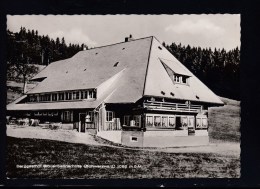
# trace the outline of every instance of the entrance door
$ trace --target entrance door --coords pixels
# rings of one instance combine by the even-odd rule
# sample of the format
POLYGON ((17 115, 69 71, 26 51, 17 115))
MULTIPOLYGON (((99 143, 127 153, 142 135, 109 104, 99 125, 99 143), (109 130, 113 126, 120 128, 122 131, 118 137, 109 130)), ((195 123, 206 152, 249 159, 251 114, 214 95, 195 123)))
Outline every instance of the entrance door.
POLYGON ((85 120, 86 114, 79 114, 80 116, 80 123, 79 128, 80 126, 79 131, 80 132, 85 132, 85 120))
POLYGON ((194 125, 195 120, 193 116, 191 117, 192 116, 188 117, 188 135, 190 136, 194 136, 195 134, 195 126, 194 128, 195 124, 194 125))
POLYGON ((181 117, 177 116, 176 117, 176 129, 180 129, 182 126, 181 121, 181 117))

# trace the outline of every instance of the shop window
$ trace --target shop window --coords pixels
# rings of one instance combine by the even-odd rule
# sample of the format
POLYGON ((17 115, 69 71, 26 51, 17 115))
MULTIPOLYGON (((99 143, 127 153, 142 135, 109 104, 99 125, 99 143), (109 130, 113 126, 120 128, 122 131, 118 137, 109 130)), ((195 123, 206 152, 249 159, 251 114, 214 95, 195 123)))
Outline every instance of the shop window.
POLYGON ((153 126, 153 116, 146 116, 146 126, 151 127, 153 126))
POLYGON ((114 116, 114 112, 110 111, 107 111, 106 114, 106 121, 111 122, 113 121, 114 116))
POLYGON ((160 127, 161 125, 161 116, 154 116, 154 126, 156 127, 160 127))

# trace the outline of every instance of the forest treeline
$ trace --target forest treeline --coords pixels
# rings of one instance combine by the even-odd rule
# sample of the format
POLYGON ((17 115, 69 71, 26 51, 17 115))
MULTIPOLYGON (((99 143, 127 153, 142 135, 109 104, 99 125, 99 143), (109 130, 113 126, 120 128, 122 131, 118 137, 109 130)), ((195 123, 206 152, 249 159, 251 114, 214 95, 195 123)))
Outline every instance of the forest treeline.
POLYGON ((238 100, 240 100, 240 51, 238 47, 228 51, 224 49, 216 49, 212 50, 211 48, 192 47, 189 45, 185 46, 181 44, 177 44, 173 43, 169 45, 164 42, 163 41, 163 45, 183 64, 196 76, 214 92, 218 95, 221 96, 238 100))
MULTIPOLYGON (((232 50, 228 51, 224 49, 215 49, 186 46, 179 44, 171 43, 170 45, 163 42, 164 46, 182 63, 195 75, 212 90, 219 96, 240 100, 239 89, 240 73, 239 69, 240 59, 240 51, 238 47, 232 50)), ((24 83, 29 79, 31 75, 37 73, 37 67, 34 65, 47 65, 52 62, 72 57, 74 55, 78 52, 84 49, 88 49, 87 44, 72 44, 70 43, 67 45, 64 38, 51 39, 49 36, 39 35, 37 30, 27 30, 23 27, 21 27, 19 32, 15 33, 7 30, 7 79, 14 80, 20 77, 24 83)))

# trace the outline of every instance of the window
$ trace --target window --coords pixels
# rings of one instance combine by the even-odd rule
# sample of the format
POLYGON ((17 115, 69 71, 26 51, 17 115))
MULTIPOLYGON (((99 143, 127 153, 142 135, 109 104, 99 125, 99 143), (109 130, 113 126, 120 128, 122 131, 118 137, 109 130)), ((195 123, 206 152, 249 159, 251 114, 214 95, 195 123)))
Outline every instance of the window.
POLYGON ((154 116, 154 126, 159 127, 161 126, 161 116, 154 116))
POLYGON ((45 94, 45 101, 50 101, 51 94, 45 94))
POLYGON ((177 83, 179 83, 179 76, 175 75, 174 76, 174 81, 177 83))
POLYGON ((188 125, 188 118, 186 117, 182 117, 182 122, 181 120, 182 126, 183 127, 187 127, 188 125))
POLYGON ((59 100, 64 100, 64 93, 59 93, 58 96, 59 96, 59 100))
POLYGON ((94 98, 94 94, 93 91, 89 91, 89 96, 87 97, 91 98, 94 98))
POLYGON ((207 118, 202 118, 202 126, 203 128, 207 128, 208 122, 207 123, 207 118))
POLYGON ((106 114, 106 121, 111 122, 113 121, 114 116, 114 112, 110 111, 107 111, 106 114))
POLYGON ((44 95, 42 93, 39 97, 39 101, 44 101, 44 95))
POLYGON ((179 83, 182 83, 182 76, 179 76, 179 83))
POLYGON ((191 127, 194 127, 194 117, 189 117, 189 125, 187 126, 191 127))
POLYGON ((116 62, 114 65, 114 67, 117 67, 119 63, 120 62, 116 62))
POLYGON ((151 127, 153 126, 153 116, 146 116, 146 126, 151 127))
POLYGON ((186 84, 187 82, 187 78, 186 77, 182 77, 182 83, 186 84))
POLYGON ((73 113, 69 111, 64 111, 63 114, 63 121, 66 122, 72 122, 73 118, 73 113))
POLYGON ((128 115, 124 116, 124 125, 130 126, 130 117, 131 116, 128 115))
POLYGON ((35 95, 30 95, 29 98, 29 102, 36 102, 37 100, 37 96, 35 95))
POLYGON ((73 91, 73 99, 79 99, 79 91, 75 91, 74 93, 73 91))
POLYGON ((196 128, 201 128, 201 118, 197 118, 196 121, 196 128))
POLYGON ((81 94, 80 97, 81 95, 80 99, 84 99, 85 93, 85 91, 81 91, 81 94))
POLYGON ((71 100, 72 98, 72 93, 71 92, 67 92, 65 93, 66 99, 67 100, 71 100))
POLYGON ((85 91, 84 94, 84 99, 88 99, 88 91, 85 91))
POLYGON ((133 136, 130 137, 132 142, 137 142, 138 140, 138 138, 133 136))
POLYGON ((162 127, 168 127, 168 117, 166 116, 162 116, 162 127))
POLYGON ((175 117, 169 117, 169 127, 175 127, 175 117))
POLYGON ((88 111, 87 114, 88 115, 90 116, 90 121, 93 122, 94 120, 94 112, 92 111, 88 111))
POLYGON ((57 101, 57 93, 53 93, 55 94, 52 94, 52 101, 57 101))
POLYGON ((135 122, 135 126, 136 126, 140 127, 141 125, 141 116, 139 115, 135 115, 134 114, 133 119, 135 122))
POLYGON ((174 82, 177 83, 187 84, 188 83, 187 80, 188 82, 188 77, 183 75, 176 75, 175 73, 174 78, 174 82))

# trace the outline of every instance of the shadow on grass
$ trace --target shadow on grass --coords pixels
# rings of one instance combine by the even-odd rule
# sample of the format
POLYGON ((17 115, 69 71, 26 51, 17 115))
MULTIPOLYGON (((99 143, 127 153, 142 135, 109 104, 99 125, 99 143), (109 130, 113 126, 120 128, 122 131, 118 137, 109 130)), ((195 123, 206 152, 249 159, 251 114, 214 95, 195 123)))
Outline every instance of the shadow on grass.
POLYGON ((240 176, 240 164, 238 158, 216 154, 204 153, 172 153, 149 151, 136 150, 103 146, 95 146, 79 144, 75 144, 63 142, 37 139, 21 139, 8 137, 7 144, 7 177, 12 178, 195 178, 206 178, 210 177, 215 178, 235 178, 240 176), (77 167, 72 167, 76 165, 80 165, 77 167), (30 167, 24 165, 32 165, 30 167), (43 167, 44 165, 49 167, 43 167))

